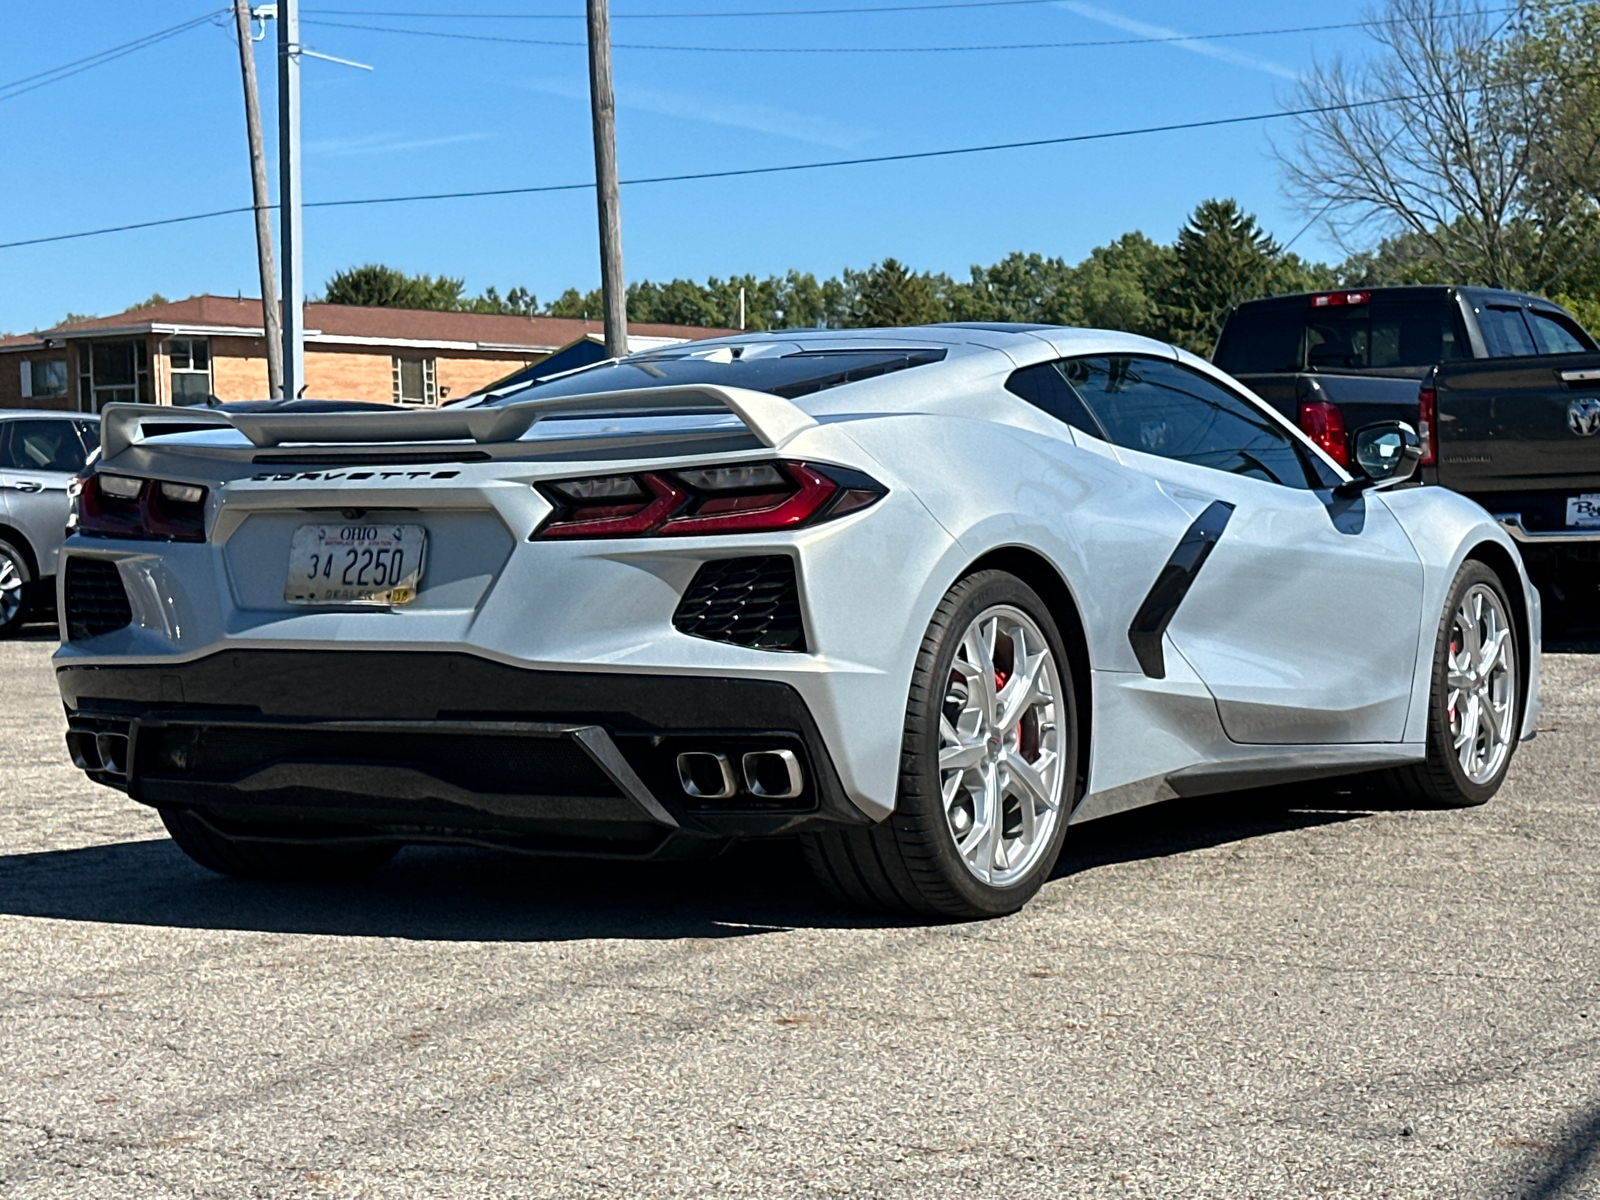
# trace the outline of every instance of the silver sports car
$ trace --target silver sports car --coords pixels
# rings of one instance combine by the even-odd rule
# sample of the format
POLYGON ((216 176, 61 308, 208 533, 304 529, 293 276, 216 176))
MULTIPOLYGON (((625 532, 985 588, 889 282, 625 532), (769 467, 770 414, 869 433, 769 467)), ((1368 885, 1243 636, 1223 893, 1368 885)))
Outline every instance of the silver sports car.
POLYGON ((1239 384, 1194 356, 1134 335, 1041 326, 961 325, 889 330, 756 333, 637 354, 439 411, 328 401, 236 404, 203 411, 115 405, 104 414, 102 459, 82 486, 59 585, 63 643, 55 660, 76 764, 158 810, 177 844, 205 866, 238 875, 324 877, 373 869, 405 842, 464 843, 535 853, 648 857, 714 853, 737 839, 796 835, 823 884, 857 904, 959 918, 1013 912, 1048 878, 1071 824, 1163 800, 1323 776, 1370 774, 1427 805, 1478 805, 1493 796, 1538 713, 1539 603, 1509 539, 1480 507, 1448 491, 1407 485, 1422 451, 1411 428, 1392 422, 1359 431, 1354 478, 1239 384))

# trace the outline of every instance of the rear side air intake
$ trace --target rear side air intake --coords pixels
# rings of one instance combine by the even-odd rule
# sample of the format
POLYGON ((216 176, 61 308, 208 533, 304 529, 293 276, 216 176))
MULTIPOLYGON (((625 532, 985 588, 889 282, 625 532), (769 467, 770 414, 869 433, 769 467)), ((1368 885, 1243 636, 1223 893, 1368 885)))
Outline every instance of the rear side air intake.
POLYGON ((132 620, 130 603, 115 562, 104 559, 74 556, 67 560, 65 586, 65 615, 69 640, 79 640, 104 634, 128 626, 132 620))
POLYGON ((701 566, 673 616, 674 628, 689 635, 761 650, 805 652, 806 645, 793 560, 783 554, 713 560, 701 566))

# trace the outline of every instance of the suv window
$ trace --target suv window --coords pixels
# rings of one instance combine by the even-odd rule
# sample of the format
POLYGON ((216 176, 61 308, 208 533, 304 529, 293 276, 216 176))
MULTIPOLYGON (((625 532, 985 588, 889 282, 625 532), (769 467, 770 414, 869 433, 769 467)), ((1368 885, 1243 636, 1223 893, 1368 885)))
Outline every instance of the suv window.
POLYGON ((77 473, 83 466, 86 458, 84 445, 72 420, 14 420, 0 424, 0 468, 25 471, 77 473))
POLYGON ((1557 315, 1530 308, 1524 314, 1532 333, 1533 339, 1541 354, 1561 354, 1586 352, 1589 348, 1565 319, 1557 315))
POLYGON ((1067 359, 1062 365, 1062 373, 1113 445, 1296 488, 1312 489, 1325 483, 1287 430, 1240 396, 1188 367, 1160 359, 1119 355, 1067 359))

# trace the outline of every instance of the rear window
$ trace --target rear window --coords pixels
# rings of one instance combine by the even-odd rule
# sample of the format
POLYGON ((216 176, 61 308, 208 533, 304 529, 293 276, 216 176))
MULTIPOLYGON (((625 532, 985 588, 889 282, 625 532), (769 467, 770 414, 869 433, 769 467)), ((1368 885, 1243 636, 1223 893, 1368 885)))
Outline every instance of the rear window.
POLYGON ((1228 320, 1214 357, 1215 364, 1234 375, 1246 375, 1321 370, 1424 367, 1471 356, 1458 313, 1452 301, 1379 301, 1366 304, 1313 309, 1308 300, 1304 310, 1273 308, 1240 308, 1228 320))
POLYGON ((944 348, 897 349, 880 347, 805 349, 795 343, 757 343, 748 346, 701 349, 676 348, 672 351, 643 354, 599 364, 490 398, 486 404, 497 405, 528 399, 701 384, 737 387, 766 392, 790 399, 902 370, 943 361, 947 352, 944 348))

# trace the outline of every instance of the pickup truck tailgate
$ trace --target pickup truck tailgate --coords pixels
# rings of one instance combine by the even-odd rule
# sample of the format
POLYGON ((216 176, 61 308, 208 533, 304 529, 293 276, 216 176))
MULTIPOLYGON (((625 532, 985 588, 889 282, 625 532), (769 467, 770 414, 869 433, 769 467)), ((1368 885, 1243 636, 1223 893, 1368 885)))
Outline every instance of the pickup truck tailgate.
POLYGON ((1541 491, 1600 492, 1600 354, 1560 355, 1452 363, 1440 367, 1435 377, 1438 429, 1438 484, 1468 494, 1541 491))

